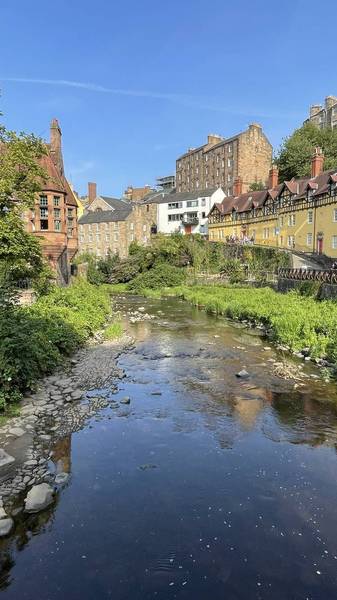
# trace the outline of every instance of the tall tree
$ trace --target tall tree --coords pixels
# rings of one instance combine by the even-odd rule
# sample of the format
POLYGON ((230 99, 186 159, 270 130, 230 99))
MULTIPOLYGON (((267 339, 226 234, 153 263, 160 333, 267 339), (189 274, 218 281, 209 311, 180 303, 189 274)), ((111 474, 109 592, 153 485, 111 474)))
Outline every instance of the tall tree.
POLYGON ((39 159, 47 152, 44 143, 33 135, 19 134, 8 130, 0 124, 0 282, 4 283, 8 279, 12 281, 18 278, 35 277, 43 270, 44 264, 39 240, 26 231, 22 217, 24 211, 33 206, 36 194, 41 188, 45 174, 39 163, 39 159))
POLYGON ((331 129, 320 129, 312 123, 309 122, 304 124, 301 128, 296 129, 292 135, 284 139, 278 154, 276 158, 276 162, 279 168, 280 180, 289 180, 293 177, 302 177, 310 175, 311 169, 311 160, 315 147, 321 147, 325 156, 324 169, 337 168, 337 130, 331 129))

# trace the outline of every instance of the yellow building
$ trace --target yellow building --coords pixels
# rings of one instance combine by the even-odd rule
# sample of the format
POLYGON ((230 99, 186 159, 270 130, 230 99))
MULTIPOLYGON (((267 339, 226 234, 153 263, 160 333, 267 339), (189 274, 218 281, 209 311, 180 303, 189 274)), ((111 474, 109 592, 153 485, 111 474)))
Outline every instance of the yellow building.
POLYGON ((237 178, 234 188, 235 195, 224 199, 221 204, 215 204, 209 214, 209 237, 210 241, 238 242, 251 241, 256 244, 296 250, 302 252, 323 254, 337 259, 337 168, 322 172, 324 159, 321 149, 316 148, 312 161, 311 177, 299 178, 277 184, 277 168, 271 167, 269 183, 270 189, 252 192, 240 193, 241 181, 237 178))

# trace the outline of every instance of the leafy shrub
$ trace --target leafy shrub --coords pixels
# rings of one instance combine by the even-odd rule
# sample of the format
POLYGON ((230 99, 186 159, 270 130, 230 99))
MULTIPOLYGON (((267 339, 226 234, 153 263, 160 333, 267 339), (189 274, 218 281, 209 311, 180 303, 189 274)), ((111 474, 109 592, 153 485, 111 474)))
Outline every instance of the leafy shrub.
POLYGON ((317 281, 303 281, 298 288, 298 291, 301 296, 312 297, 317 299, 319 297, 319 293, 321 288, 321 283, 317 281))
POLYGON ((30 307, 7 306, 0 311, 0 408, 4 409, 8 402, 16 401, 22 392, 32 387, 37 379, 50 372, 61 363, 64 355, 69 355, 85 342, 88 337, 104 323, 107 316, 111 311, 111 303, 109 293, 105 286, 97 287, 79 279, 71 288, 56 288, 49 294, 38 299, 36 303, 30 307))
POLYGON ((163 287, 172 287, 180 285, 185 281, 186 277, 185 272, 181 269, 165 263, 157 265, 150 270, 138 275, 134 280, 129 283, 128 288, 131 291, 135 293, 140 293, 144 289, 157 289, 163 287))

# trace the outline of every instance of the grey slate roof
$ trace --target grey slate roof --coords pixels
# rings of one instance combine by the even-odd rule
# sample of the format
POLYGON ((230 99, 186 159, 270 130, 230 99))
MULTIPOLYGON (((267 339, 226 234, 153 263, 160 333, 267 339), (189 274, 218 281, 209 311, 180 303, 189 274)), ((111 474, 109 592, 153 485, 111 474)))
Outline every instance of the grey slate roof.
POLYGON ((127 203, 126 201, 119 199, 111 197, 103 196, 98 196, 101 198, 113 209, 116 210, 122 208, 124 208, 127 203))
POLYGON ((103 211, 95 211, 89 212, 81 217, 78 222, 80 224, 101 223, 110 222, 125 221, 126 219, 132 211, 132 206, 125 205, 127 206, 119 209, 103 211))
POLYGON ((147 204, 158 203, 156 204, 167 203, 181 202, 183 201, 192 200, 205 197, 210 197, 219 187, 215 187, 213 188, 209 188, 202 190, 197 190, 190 192, 172 192, 164 194, 163 192, 158 192, 155 194, 149 195, 142 200, 142 204, 147 204))

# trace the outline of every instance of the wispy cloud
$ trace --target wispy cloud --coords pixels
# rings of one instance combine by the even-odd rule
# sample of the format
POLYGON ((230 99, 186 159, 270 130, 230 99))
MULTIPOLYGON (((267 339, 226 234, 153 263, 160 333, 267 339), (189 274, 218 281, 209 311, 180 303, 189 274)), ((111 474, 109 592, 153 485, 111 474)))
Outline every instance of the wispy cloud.
POLYGON ((221 99, 215 99, 215 103, 207 99, 188 95, 145 90, 140 90, 117 88, 112 88, 89 82, 82 82, 69 80, 59 79, 22 78, 14 77, 0 78, 4 82, 35 84, 74 88, 98 93, 109 94, 119 96, 124 96, 164 100, 180 104, 186 107, 217 112, 221 112, 240 116, 276 119, 298 118, 302 116, 295 113, 286 112, 257 110, 253 107, 234 107, 225 105, 221 99))
POLYGON ((82 175, 86 173, 94 168, 95 164, 93 161, 84 161, 80 163, 71 167, 70 166, 69 172, 71 176, 75 176, 82 175))

